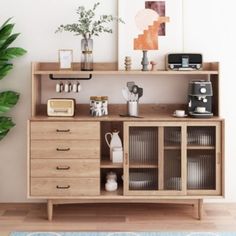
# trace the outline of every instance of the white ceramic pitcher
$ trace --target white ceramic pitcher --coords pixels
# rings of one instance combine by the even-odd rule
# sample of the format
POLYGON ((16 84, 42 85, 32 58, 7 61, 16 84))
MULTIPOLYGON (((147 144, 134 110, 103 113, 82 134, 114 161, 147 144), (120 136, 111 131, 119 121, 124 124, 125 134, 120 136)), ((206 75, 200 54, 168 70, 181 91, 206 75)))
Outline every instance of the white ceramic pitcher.
POLYGON ((122 143, 120 138, 118 134, 119 134, 119 131, 113 131, 111 134, 110 132, 105 134, 105 138, 106 142, 110 149, 110 160, 112 160, 112 152, 114 147, 121 147, 122 149, 122 143), (108 140, 108 139, 109 135, 111 137, 110 144, 108 140))

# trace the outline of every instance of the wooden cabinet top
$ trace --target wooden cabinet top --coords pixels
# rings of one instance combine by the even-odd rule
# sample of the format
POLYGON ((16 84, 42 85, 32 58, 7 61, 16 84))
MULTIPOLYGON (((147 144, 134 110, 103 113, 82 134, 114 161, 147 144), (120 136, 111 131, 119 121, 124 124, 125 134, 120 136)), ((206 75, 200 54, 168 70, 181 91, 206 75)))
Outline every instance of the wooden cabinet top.
POLYGON ((46 105, 41 105, 39 110, 40 110, 39 114, 31 118, 32 121, 90 121, 88 122, 95 121, 128 121, 132 122, 136 121, 138 122, 153 121, 153 122, 157 121, 161 121, 165 122, 169 121, 176 122, 196 122, 194 121, 203 122, 211 122, 224 120, 221 117, 217 116, 210 118, 201 119, 191 118, 190 116, 182 118, 177 118, 173 116, 173 112, 178 109, 186 109, 184 104, 175 104, 140 104, 140 112, 139 116, 142 118, 126 117, 120 116, 120 114, 124 115, 126 112, 126 104, 109 104, 109 115, 100 117, 92 117, 89 113, 89 104, 79 104, 76 109, 76 113, 74 117, 48 117, 46 113, 46 105))

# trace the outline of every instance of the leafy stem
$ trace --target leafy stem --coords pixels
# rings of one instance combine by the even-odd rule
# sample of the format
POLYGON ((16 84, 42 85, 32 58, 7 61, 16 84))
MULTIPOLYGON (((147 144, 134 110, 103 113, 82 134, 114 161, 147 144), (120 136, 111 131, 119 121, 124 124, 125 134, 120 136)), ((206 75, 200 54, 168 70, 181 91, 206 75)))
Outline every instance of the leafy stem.
POLYGON ((79 18, 78 19, 78 23, 69 24, 63 25, 63 24, 58 27, 56 31, 56 33, 66 31, 75 33, 76 36, 81 36, 85 39, 87 39, 91 37, 92 36, 98 36, 102 33, 113 33, 113 29, 106 25, 116 20, 119 23, 124 23, 124 22, 121 18, 115 17, 111 15, 102 15, 97 19, 95 19, 95 13, 97 9, 100 4, 98 1, 97 3, 95 3, 92 9, 86 10, 84 6, 79 6, 76 12, 79 18))

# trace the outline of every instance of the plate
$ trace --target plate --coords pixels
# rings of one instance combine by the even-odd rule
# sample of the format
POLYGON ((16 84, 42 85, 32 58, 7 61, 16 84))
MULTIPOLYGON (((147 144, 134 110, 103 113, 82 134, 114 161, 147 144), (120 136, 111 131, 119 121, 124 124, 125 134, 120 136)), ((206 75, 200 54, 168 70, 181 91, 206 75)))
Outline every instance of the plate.
POLYGON ((130 176, 129 185, 130 189, 135 190, 146 190, 150 188, 154 183, 154 177, 151 173, 139 172, 130 172, 130 176))
POLYGON ((210 114, 212 113, 208 111, 202 112, 195 111, 192 113, 201 114, 210 114))
POLYGON ((187 117, 189 115, 185 114, 184 116, 178 116, 175 114, 173 114, 174 117, 181 118, 187 117))

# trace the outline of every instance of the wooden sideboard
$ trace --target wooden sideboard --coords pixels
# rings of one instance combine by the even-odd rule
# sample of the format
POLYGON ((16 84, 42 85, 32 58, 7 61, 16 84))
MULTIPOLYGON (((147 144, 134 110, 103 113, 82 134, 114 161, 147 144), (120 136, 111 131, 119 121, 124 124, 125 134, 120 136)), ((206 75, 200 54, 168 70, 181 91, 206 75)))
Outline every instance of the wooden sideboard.
MULTIPOLYGON (((153 76, 183 73, 189 75, 204 75, 206 80, 212 80, 214 95, 213 109, 215 116, 209 119, 177 118, 172 116, 174 110, 185 106, 180 104, 146 104, 140 106, 141 119, 121 117, 118 115, 126 110, 125 104, 109 105, 109 116, 93 118, 89 114, 89 105, 80 105, 79 112, 73 117, 66 118, 46 117, 46 105, 41 103, 41 81, 50 74, 73 75, 84 73, 76 70, 60 72, 56 63, 34 63, 32 67, 32 116, 28 123, 28 197, 32 199, 46 199, 48 203, 48 219, 52 220, 53 204, 88 203, 120 203, 124 202, 133 203, 170 203, 191 204, 197 207, 198 216, 201 220, 203 199, 208 198, 220 198, 224 196, 224 120, 219 117, 219 78, 218 63, 207 63, 203 71, 177 72, 157 71, 144 74, 153 76), (119 129, 124 149, 124 161, 120 164, 113 164, 109 158, 109 151, 105 143, 104 134, 114 129, 119 129), (112 171, 117 172, 119 189, 114 192, 106 192, 104 188, 107 172, 112 171), (140 182, 132 180, 140 175, 140 182), (146 177, 146 182, 142 180, 142 175, 146 177)), ((98 71, 93 71, 92 75, 101 74, 105 75, 116 74, 126 76, 133 74, 139 76, 144 72, 122 72, 110 70, 102 70, 101 68, 114 68, 103 64, 98 71)))

